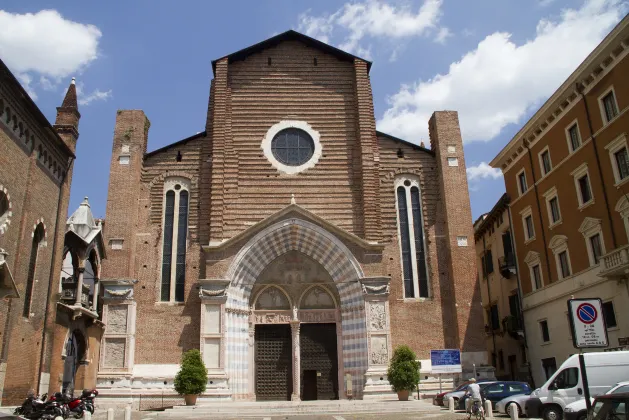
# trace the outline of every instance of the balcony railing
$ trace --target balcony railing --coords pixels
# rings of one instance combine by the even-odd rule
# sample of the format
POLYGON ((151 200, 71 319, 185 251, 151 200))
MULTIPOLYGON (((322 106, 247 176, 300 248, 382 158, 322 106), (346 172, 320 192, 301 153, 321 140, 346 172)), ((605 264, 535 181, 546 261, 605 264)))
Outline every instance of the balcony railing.
POLYGON ((515 256, 511 253, 498 258, 499 268, 502 276, 506 278, 510 278, 512 274, 515 275, 516 273, 515 256))
POLYGON ((610 252, 603 256, 601 260, 601 268, 599 274, 602 277, 622 277, 629 274, 629 245, 625 245, 610 252))

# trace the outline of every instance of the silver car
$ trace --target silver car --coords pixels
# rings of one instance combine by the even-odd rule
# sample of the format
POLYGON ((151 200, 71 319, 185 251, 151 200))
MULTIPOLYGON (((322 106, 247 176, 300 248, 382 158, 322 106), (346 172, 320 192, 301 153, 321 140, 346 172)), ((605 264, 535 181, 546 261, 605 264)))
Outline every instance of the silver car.
POLYGON ((505 398, 501 400, 495 404, 495 411, 499 413, 511 415, 511 403, 515 403, 517 406, 519 415, 526 415, 525 408, 525 402, 532 396, 529 394, 517 394, 505 398))

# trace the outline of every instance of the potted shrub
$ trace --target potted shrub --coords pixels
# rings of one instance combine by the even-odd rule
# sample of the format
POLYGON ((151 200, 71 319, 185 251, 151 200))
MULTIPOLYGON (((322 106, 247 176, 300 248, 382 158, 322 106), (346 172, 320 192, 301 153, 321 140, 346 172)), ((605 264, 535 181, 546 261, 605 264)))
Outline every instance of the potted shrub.
POLYGON ((419 385, 419 370, 420 366, 419 362, 415 360, 417 355, 406 345, 402 345, 395 349, 387 373, 388 379, 393 389, 398 395, 399 401, 408 401, 409 393, 419 385))
POLYGON ((199 350, 193 349, 184 353, 182 357, 181 367, 174 380, 174 386, 177 393, 184 396, 186 405, 195 405, 198 395, 205 391, 207 382, 207 370, 204 364, 199 350))

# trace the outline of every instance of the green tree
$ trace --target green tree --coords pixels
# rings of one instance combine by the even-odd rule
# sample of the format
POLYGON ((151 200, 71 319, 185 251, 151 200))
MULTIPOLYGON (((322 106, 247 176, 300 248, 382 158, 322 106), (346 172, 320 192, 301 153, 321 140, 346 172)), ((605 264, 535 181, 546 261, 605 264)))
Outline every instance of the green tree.
POLYGON ((389 382, 392 386, 393 390, 397 392, 405 390, 414 390, 418 384, 420 379, 419 374, 420 363, 416 359, 416 355, 407 345, 401 345, 395 349, 387 373, 389 382))
POLYGON ((181 395, 198 395, 203 393, 206 389, 207 377, 207 370, 202 360, 200 351, 195 348, 184 353, 182 357, 181 367, 175 378, 174 383, 175 390, 181 395))

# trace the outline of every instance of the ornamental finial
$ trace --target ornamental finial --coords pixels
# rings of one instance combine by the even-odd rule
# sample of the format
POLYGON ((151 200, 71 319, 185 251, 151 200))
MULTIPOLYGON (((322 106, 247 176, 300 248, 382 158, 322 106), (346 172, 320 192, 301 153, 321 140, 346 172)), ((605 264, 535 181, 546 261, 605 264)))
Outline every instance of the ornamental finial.
POLYGON ((291 194, 291 204, 296 204, 295 194, 291 194))

